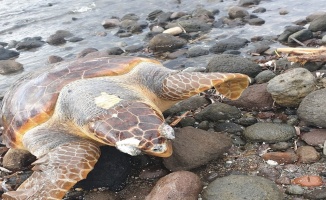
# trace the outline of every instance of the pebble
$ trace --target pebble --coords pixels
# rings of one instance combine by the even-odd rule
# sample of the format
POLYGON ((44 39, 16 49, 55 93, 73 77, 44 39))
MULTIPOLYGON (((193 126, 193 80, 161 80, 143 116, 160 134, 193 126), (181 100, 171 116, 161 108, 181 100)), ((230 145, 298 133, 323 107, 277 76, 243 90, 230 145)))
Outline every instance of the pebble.
POLYGON ((320 176, 310 175, 306 175, 308 176, 304 176, 296 178, 292 180, 292 184, 296 184, 304 187, 317 187, 323 185, 323 182, 321 177, 320 176))
POLYGON ((223 120, 237 119, 241 117, 241 113, 239 109, 234 106, 231 106, 227 104, 219 102, 215 102, 215 103, 209 105, 202 110, 194 116, 197 121, 201 121, 206 120, 216 122, 223 120))
POLYGON ((17 43, 15 47, 18 50, 28 50, 36 48, 43 46, 43 45, 45 42, 41 40, 43 38, 39 37, 34 37, 32 38, 28 37, 26 38, 25 38, 17 43))
POLYGON ((62 30, 57 30, 55 34, 51 35, 47 38, 46 42, 51 45, 60 45, 66 43, 66 39, 64 38, 71 37, 74 35, 68 31, 62 30))
POLYGON ((286 141, 290 139, 296 135, 296 132, 294 127, 286 124, 279 124, 269 123, 265 122, 267 123, 257 123, 246 128, 244 132, 244 136, 245 136, 247 140, 260 142, 273 143, 279 142, 286 141))
POLYGON ((179 27, 172 27, 174 28, 170 28, 168 29, 163 31, 163 33, 165 33, 173 35, 178 35, 183 32, 183 29, 179 27))
POLYGON ((48 63, 50 64, 57 63, 63 61, 63 58, 59 56, 52 55, 48 57, 48 63))
POLYGON ((107 19, 102 22, 102 26, 106 29, 114 28, 119 26, 120 24, 120 23, 119 19, 107 19))
POLYGON ((298 162, 303 163, 313 163, 317 162, 320 158, 320 154, 318 153, 314 147, 310 146, 301 146, 297 149, 296 153, 298 156, 298 162))
POLYGON ((304 29, 304 27, 302 26, 290 26, 286 27, 284 31, 280 35, 278 38, 278 41, 283 42, 287 42, 290 35, 292 35, 294 33, 304 29))
POLYGON ((211 25, 206 23, 205 21, 199 19, 191 18, 193 19, 183 20, 179 19, 178 22, 183 29, 188 33, 195 32, 206 32, 211 30, 211 25))
POLYGON ((22 64, 13 60, 0 60, 0 74, 5 75, 6 75, 17 72, 22 71, 24 69, 22 64))
POLYGON ((158 16, 163 13, 163 11, 159 9, 158 9, 156 10, 155 10, 149 13, 147 17, 147 20, 155 20, 157 17, 158 16))
POLYGON ((180 115, 182 111, 183 112, 191 110, 195 110, 205 105, 209 104, 209 101, 205 98, 202 96, 194 96, 190 98, 189 98, 178 103, 174 105, 170 108, 167 110, 163 112, 164 116, 175 115, 180 115))
POLYGON ((191 127, 183 127, 185 128, 175 129, 175 138, 172 142, 174 151, 171 157, 165 158, 163 162, 166 168, 172 171, 185 170, 189 170, 198 167, 207 163, 212 160, 220 157, 230 148, 232 143, 230 138, 220 133, 204 131, 204 130, 191 127))
POLYGON ((326 89, 321 89, 313 92, 312 92, 305 97, 300 104, 297 111, 299 118, 309 125, 312 125, 326 128, 326 109, 324 105, 326 104, 326 89))
POLYGON ((302 42, 307 40, 313 38, 313 34, 310 30, 306 29, 302 29, 304 30, 301 30, 290 35, 288 39, 288 43, 293 44, 297 42, 292 39, 292 38, 296 38, 295 39, 302 42))
POLYGON ((305 193, 304 196, 306 199, 312 199, 310 200, 317 199, 321 199, 319 200, 326 199, 326 188, 318 188, 308 193, 305 193))
POLYGON ((295 107, 299 105, 303 98, 311 92, 315 90, 315 77, 307 69, 303 68, 295 68, 284 73, 277 76, 270 80, 267 86, 267 90, 272 96, 276 103, 282 106, 295 107))
POLYGON ((9 149, 7 153, 4 155, 2 163, 4 168, 14 171, 23 170, 36 160, 35 156, 32 155, 32 154, 25 150, 17 149, 9 149))
POLYGON ((250 42, 247 39, 235 37, 236 36, 232 36, 232 37, 226 39, 220 40, 209 49, 210 51, 211 52, 216 54, 226 52, 224 51, 231 50, 237 50, 245 46, 245 45, 250 42))
POLYGON ((269 180, 265 178, 256 176, 236 175, 232 175, 218 178, 207 186, 202 193, 202 200, 224 200, 228 199, 237 200, 249 199, 262 200, 270 200, 283 199, 284 196, 278 188, 276 184, 269 180))
POLYGON ((231 7, 228 11, 228 14, 231 19, 239 18, 243 18, 249 16, 249 13, 245 8, 237 6, 235 6, 231 7))
POLYGON ((179 172, 174 172, 162 178, 157 182, 152 190, 148 196, 146 196, 145 200, 161 200, 165 199, 182 200, 197 200, 198 196, 201 191, 203 186, 201 181, 199 177, 195 174, 191 172, 185 171, 177 171, 179 172))
POLYGON ((298 159, 298 157, 294 152, 288 151, 290 152, 269 152, 262 155, 262 158, 267 161, 270 160, 276 161, 279 164, 291 164, 295 163, 298 159))
POLYGON ((249 19, 248 22, 249 25, 254 25, 259 26, 265 24, 265 20, 264 20, 260 18, 252 18, 254 19, 249 19))
POLYGON ((144 47, 142 44, 134 44, 136 45, 131 45, 126 47, 125 50, 125 52, 130 53, 134 53, 142 50, 144 47))
POLYGON ((260 84, 262 83, 266 83, 270 80, 276 76, 276 75, 273 71, 269 70, 265 70, 263 71, 258 74, 257 75, 255 78, 256 83, 260 84))
POLYGON ((291 146, 291 144, 287 142, 277 142, 279 143, 271 144, 270 146, 272 150, 277 151, 283 151, 289 149, 291 146))
POLYGON ((258 8, 256 8, 256 9, 251 12, 253 13, 262 13, 266 12, 266 8, 260 7, 258 8))
POLYGON ((233 134, 239 134, 243 132, 244 131, 244 127, 238 124, 231 122, 224 122, 222 123, 215 123, 214 128, 215 131, 220 132, 225 132, 233 134))
POLYGON ((208 55, 209 54, 209 50, 207 48, 200 46, 193 46, 189 48, 187 52, 188 57, 197 57, 205 55, 208 55))
POLYGON ((290 12, 288 10, 284 9, 280 9, 279 12, 280 15, 286 15, 290 12))
POLYGON ((0 60, 5 60, 17 57, 21 54, 20 53, 16 51, 6 49, 2 47, 0 47, 0 60))
POLYGON ((161 52, 172 51, 178 49, 182 47, 187 43, 186 40, 179 38, 176 37, 169 34, 166 34, 162 33, 154 36, 149 42, 149 48, 154 51, 157 52, 161 52))
POLYGON ((242 94, 239 99, 231 101, 232 100, 225 100, 224 102, 230 105, 236 106, 236 107, 240 108, 244 108, 248 110, 257 110, 261 111, 266 110, 270 110, 273 106, 274 101, 272 98, 271 94, 267 92, 267 83, 263 83, 265 84, 258 84, 250 85, 242 94))
POLYGON ((286 193, 294 195, 302 195, 304 192, 304 190, 301 186, 297 185, 289 185, 286 189, 286 193))
POLYGON ((180 126, 183 127, 190 126, 194 126, 196 122, 196 120, 192 117, 184 117, 179 123, 180 126))
POLYGON ((67 40, 70 42, 78 42, 83 40, 83 38, 79 37, 72 37, 67 40))
POLYGON ((217 55, 212 58, 209 62, 207 66, 207 71, 210 72, 221 72, 236 73, 240 73, 245 74, 251 77, 255 77, 256 75, 262 71, 260 66, 254 62, 248 59, 238 55, 224 54, 220 55, 217 55))
POLYGON ((250 7, 248 6, 258 5, 259 4, 261 0, 240 0, 238 3, 239 6, 250 7))

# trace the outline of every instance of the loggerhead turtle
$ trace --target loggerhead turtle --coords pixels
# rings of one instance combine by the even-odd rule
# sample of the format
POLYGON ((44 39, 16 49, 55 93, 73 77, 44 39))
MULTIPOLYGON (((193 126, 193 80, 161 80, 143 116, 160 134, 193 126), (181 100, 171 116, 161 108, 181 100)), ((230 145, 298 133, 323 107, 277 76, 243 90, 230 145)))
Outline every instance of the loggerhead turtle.
POLYGON ((169 157, 172 153, 172 148, 170 140, 174 138, 174 130, 164 122, 162 112, 178 102, 213 87, 221 94, 231 99, 237 99, 250 82, 248 76, 234 73, 215 73, 183 72, 168 69, 164 67, 157 61, 145 58, 114 56, 108 57, 81 59, 74 62, 58 64, 41 72, 30 74, 20 79, 9 91, 4 97, 2 106, 4 129, 3 140, 8 147, 26 149, 38 158, 34 163, 33 174, 14 191, 5 192, 3 199, 62 199, 67 191, 80 180, 85 179, 88 173, 92 170, 100 155, 99 146, 104 145, 114 146, 123 152, 136 156, 142 152, 159 157, 169 157))

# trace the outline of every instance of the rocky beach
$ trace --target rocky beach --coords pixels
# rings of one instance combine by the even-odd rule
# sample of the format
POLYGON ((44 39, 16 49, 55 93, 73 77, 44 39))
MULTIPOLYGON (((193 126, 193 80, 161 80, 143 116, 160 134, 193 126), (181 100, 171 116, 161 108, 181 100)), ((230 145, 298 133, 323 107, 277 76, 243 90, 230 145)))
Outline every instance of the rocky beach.
MULTIPOLYGON (((231 101, 218 94, 212 89, 177 104, 163 113, 167 123, 174 127, 176 138, 172 141, 174 153, 170 158, 158 158, 146 155, 132 157, 112 147, 103 147, 101 158, 86 180, 81 181, 66 195, 65 199, 155 200, 162 199, 185 200, 252 200, 293 200, 326 199, 326 63, 325 55, 326 37, 326 10, 321 6, 325 1, 300 2, 296 1, 280 2, 276 0, 210 0, 194 2, 189 0, 173 0, 160 3, 153 1, 123 1, 119 2, 105 1, 80 1, 79 3, 56 1, 21 3, 0 0, 5 12, 0 10, 0 16, 4 19, 0 27, 0 101, 7 91, 21 76, 61 63, 84 57, 96 57, 112 55, 138 56, 157 59, 170 69, 190 71, 243 73, 251 77, 251 83, 238 100, 231 101), (303 48, 320 49, 316 54, 293 54, 303 48)), ((35 157, 26 151, 10 149, 0 144, 0 193, 16 189, 31 173, 35 157)), ((4 129, 0 120, 0 134, 4 129)))

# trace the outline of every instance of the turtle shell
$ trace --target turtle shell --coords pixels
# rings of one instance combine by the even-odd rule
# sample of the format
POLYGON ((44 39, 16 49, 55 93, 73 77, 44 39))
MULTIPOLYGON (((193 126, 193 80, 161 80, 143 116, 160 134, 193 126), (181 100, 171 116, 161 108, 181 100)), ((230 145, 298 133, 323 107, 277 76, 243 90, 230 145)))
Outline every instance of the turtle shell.
POLYGON ((72 62, 58 64, 37 73, 31 73, 18 80, 9 90, 3 100, 3 108, 2 106, 4 128, 3 139, 5 143, 8 147, 22 148, 22 138, 24 133, 36 126, 45 122, 52 116, 61 89, 70 82, 80 79, 108 76, 115 76, 127 73, 141 62, 146 62, 159 63, 159 62, 151 59, 134 57, 110 56, 112 57, 90 58, 85 58, 72 62))

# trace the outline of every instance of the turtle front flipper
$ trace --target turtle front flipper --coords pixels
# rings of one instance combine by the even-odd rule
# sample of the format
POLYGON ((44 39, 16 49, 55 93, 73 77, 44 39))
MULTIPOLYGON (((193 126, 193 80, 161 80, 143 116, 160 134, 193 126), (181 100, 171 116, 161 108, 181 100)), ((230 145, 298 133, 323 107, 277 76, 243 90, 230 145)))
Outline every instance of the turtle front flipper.
POLYGON ((165 79, 162 86, 163 91, 160 95, 160 97, 165 99, 172 100, 182 100, 211 88, 211 87, 215 87, 218 92, 224 96, 232 100, 239 98, 243 91, 243 90, 247 88, 250 82, 250 78, 246 75, 235 73, 212 73, 190 72, 181 72, 169 75, 165 79))
POLYGON ((64 144, 53 149, 35 162, 34 161, 33 174, 15 191, 11 191, 6 193, 2 196, 4 200, 15 199, 62 199, 68 190, 76 184, 80 180, 85 179, 88 173, 92 170, 100 155, 99 147, 95 144, 89 141, 80 139, 73 142, 64 144))

